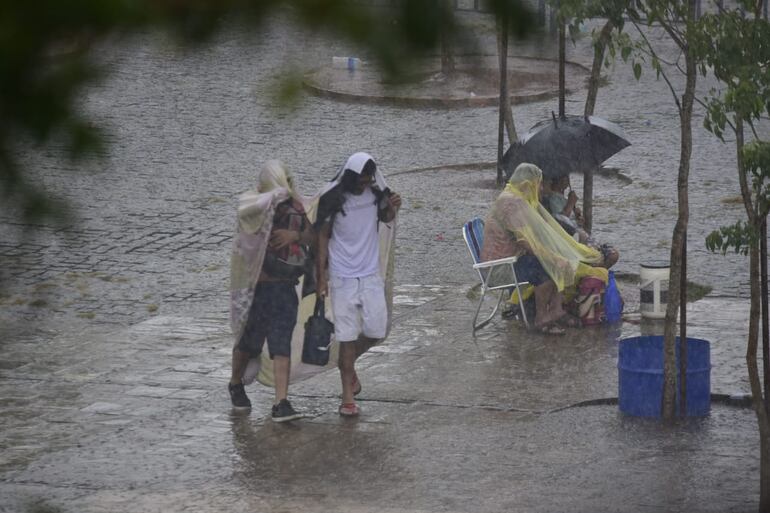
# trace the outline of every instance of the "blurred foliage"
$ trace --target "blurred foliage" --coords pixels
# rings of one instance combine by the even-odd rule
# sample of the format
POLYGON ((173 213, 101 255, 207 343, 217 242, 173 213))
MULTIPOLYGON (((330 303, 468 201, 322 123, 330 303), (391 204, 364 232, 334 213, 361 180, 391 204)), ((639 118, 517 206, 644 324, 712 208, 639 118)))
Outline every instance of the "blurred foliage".
POLYGON ((746 256, 750 249, 757 246, 759 239, 759 226, 770 210, 770 142, 761 140, 753 127, 757 122, 770 119, 770 25, 767 20, 758 16, 758 4, 743 1, 741 9, 726 11, 716 15, 706 15, 701 19, 699 37, 695 42, 698 51, 702 57, 701 71, 704 75, 712 71, 721 84, 721 89, 713 88, 705 100, 706 114, 703 125, 723 141, 725 130, 735 133, 739 128, 738 119, 752 127, 754 140, 738 149, 741 153, 742 169, 738 169, 739 177, 746 185, 742 198, 750 222, 739 222, 712 232, 705 241, 709 250, 725 253, 730 249, 746 256))
POLYGON ((706 128, 722 140, 726 126, 735 114, 749 124, 770 114, 770 22, 761 18, 747 18, 740 9, 717 14, 705 15, 700 21, 699 37, 695 41, 698 51, 702 56, 701 71, 704 75, 710 72, 727 88, 723 91, 712 89, 706 101, 707 112, 704 122, 706 128))
MULTIPOLYGON (((204 43, 225 25, 227 19, 237 18, 250 24, 258 36, 260 24, 277 11, 284 12, 311 31, 324 31, 355 44, 370 55, 390 80, 400 77, 416 59, 438 48, 442 37, 463 45, 473 41, 473 34, 458 23, 450 4, 441 0, 398 0, 391 2, 386 10, 369 2, 334 0, 30 0, 0 2, 0 195, 2 208, 10 209, 23 224, 51 221, 63 213, 63 204, 29 178, 19 158, 24 151, 40 151, 53 144, 64 149, 64 155, 73 162, 106 152, 104 136, 98 126, 76 107, 86 85, 92 84, 106 72, 93 62, 91 50, 97 45, 133 32, 151 29, 165 30, 177 36, 180 44, 189 45, 204 43)), ((533 26, 533 18, 521 0, 489 0, 491 14, 506 20, 507 28, 518 37, 524 36, 533 26)))

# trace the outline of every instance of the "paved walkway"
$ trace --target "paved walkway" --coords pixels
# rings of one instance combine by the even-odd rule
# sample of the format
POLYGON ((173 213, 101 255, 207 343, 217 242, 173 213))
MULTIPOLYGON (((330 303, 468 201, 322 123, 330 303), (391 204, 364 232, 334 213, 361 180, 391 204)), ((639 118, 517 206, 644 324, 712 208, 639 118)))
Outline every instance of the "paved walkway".
MULTIPOLYGON (((506 511, 645 511, 720 512, 753 510, 758 499, 758 433, 751 409, 715 401, 710 415, 667 428, 654 421, 624 416, 614 404, 563 407, 617 396, 616 338, 640 333, 635 323, 589 330, 570 330, 567 338, 531 335, 516 325, 499 319, 471 338, 469 327, 472 303, 462 290, 400 287, 393 334, 386 343, 365 355, 361 362, 363 416, 358 421, 338 418, 338 374, 333 370, 291 387, 295 404, 314 417, 287 425, 274 425, 268 418, 271 390, 258 386, 248 387, 255 408, 246 415, 231 411, 225 385, 229 372, 229 330, 224 318, 158 316, 130 327, 107 330, 87 324, 69 326, 66 331, 44 324, 35 328, 4 325, 0 418, 4 442, 0 466, 0 511, 142 512, 199 511, 501 512, 506 511), (17 329, 30 334, 25 338, 11 336, 17 329)), ((689 314, 691 334, 712 340, 712 393, 731 394, 748 390, 739 370, 745 340, 735 333, 736 324, 745 325, 746 309, 718 297, 693 304, 689 314)), ((642 329, 650 333, 659 327, 645 324, 642 329)))
MULTIPOLYGON (((736 512, 755 511, 758 500, 758 432, 752 410, 726 401, 714 402, 710 416, 669 427, 620 414, 610 399, 617 396, 617 342, 620 338, 659 331, 660 325, 642 323, 632 314, 622 326, 569 332, 568 337, 540 337, 499 319, 472 338, 469 288, 474 278, 458 228, 473 215, 483 215, 495 194, 490 173, 469 168, 393 175, 392 183, 406 198, 398 233, 397 309, 392 337, 361 360, 363 417, 351 421, 337 417, 338 376, 332 371, 291 387, 294 403, 314 417, 288 425, 273 425, 267 416, 272 395, 268 388, 249 387, 254 409, 244 416, 232 412, 226 392, 231 344, 226 308, 227 254, 231 238, 232 196, 251 176, 255 151, 249 138, 276 135, 272 123, 249 125, 263 117, 227 111, 224 125, 192 131, 200 139, 182 138, 188 146, 209 140, 201 134, 239 134, 230 151, 243 151, 242 161, 226 159, 226 165, 189 156, 185 144, 170 153, 131 146, 117 148, 122 171, 102 179, 117 182, 106 194, 103 182, 80 179, 76 192, 88 198, 80 228, 64 234, 40 230, 38 239, 0 245, 5 271, 22 285, 0 297, 0 511, 132 512, 223 511, 476 512, 629 511, 736 512), (184 189, 169 177, 189 176, 184 189)), ((652 153, 642 140, 625 154, 652 167, 636 169, 633 186, 613 187, 603 182, 596 231, 624 251, 619 267, 627 277, 653 252, 665 253, 671 230, 671 185, 656 174, 670 147, 652 153)), ((494 137, 484 113, 421 112, 424 123, 396 124, 407 110, 355 107, 356 116, 391 130, 405 129, 411 141, 377 136, 404 167, 492 153, 484 142, 494 137), (445 139, 452 158, 415 159, 411 155, 445 139), (453 130, 463 131, 462 145, 448 134, 453 130)), ((712 342, 712 392, 723 396, 748 392, 744 362, 747 301, 711 296, 690 305, 689 334, 712 342)), ((718 261, 695 248, 690 261, 693 279, 707 275, 725 288, 743 278, 744 261, 736 257, 718 261)), ((620 66, 603 94, 611 120, 626 112, 627 96, 650 84, 637 85, 620 66)), ((661 102, 638 95, 649 115, 647 124, 629 112, 623 121, 637 134, 658 142, 671 119, 649 107, 661 102)), ((166 111, 181 127, 217 118, 222 105, 205 103, 207 117, 198 109, 166 111)), ((713 190, 729 177, 721 177, 693 194, 693 212, 711 211, 713 190)), ((691 237, 700 240, 712 228, 709 214, 693 215, 691 237)), ((340 115, 352 115, 324 102, 313 113, 335 127, 340 115)), ((134 80, 115 80, 116 97, 134 106, 133 94, 134 80)), ((157 89, 173 95, 156 103, 164 107, 192 94, 163 83, 157 89)), ((634 281, 621 281, 630 314, 638 310, 634 281)), ((168 123, 150 125, 161 147, 171 140, 168 123)), ((707 138, 697 155, 704 160, 725 151, 707 138)), ((75 178, 52 169, 45 177, 63 186, 75 178)), ((217 49, 217 65, 238 54, 226 44, 217 49)), ((158 69, 188 68, 160 57, 158 69)), ((549 114, 543 105, 530 108, 533 119, 549 114)), ((196 82, 183 73, 172 77, 184 86, 196 82)), ((17 228, 5 220, 0 227, 4 236, 17 228)), ((143 110, 134 129, 147 131, 143 110)), ((299 136, 287 129, 280 145, 299 136)), ((129 71, 132 67, 135 50, 128 48, 129 71)), ((128 107, 113 108, 122 120, 128 107)), ((150 51, 139 60, 158 59, 150 51)), ((240 99, 227 105, 242 110, 240 99)))

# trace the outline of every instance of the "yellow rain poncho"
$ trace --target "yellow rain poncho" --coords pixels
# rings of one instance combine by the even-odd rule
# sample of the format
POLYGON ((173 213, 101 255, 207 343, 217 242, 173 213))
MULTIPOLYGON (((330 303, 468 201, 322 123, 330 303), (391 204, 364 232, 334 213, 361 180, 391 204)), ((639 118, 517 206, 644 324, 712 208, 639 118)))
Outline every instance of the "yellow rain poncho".
MULTIPOLYGON (((526 240, 543 268, 556 285, 559 291, 564 291, 576 284, 582 276, 592 275, 607 280, 607 270, 591 267, 590 264, 600 264, 603 260, 600 252, 576 241, 567 233, 540 203, 539 199, 542 180, 542 172, 536 165, 524 163, 517 167, 504 190, 493 203, 491 214, 499 225, 514 235, 517 240, 526 240)), ((526 299, 531 293, 531 286, 529 291, 522 294, 526 299)))

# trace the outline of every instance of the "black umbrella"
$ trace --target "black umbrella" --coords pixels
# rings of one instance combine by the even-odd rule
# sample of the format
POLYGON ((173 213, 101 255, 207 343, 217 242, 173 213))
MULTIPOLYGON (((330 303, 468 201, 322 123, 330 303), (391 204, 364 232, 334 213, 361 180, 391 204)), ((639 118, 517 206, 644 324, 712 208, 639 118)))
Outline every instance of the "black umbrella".
POLYGON ((509 179, 517 166, 522 163, 531 163, 536 165, 542 170, 545 177, 554 178, 574 172, 584 172, 598 167, 606 160, 630 144, 622 129, 617 125, 601 118, 595 117, 568 116, 563 118, 558 118, 554 115, 553 119, 544 121, 537 124, 507 150, 503 158, 503 167, 509 179))

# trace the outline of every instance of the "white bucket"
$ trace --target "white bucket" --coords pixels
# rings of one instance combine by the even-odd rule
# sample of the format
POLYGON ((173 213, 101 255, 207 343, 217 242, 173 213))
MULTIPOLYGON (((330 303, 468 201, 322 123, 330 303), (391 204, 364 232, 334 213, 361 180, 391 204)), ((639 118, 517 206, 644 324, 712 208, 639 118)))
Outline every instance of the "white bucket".
POLYGON ((332 64, 333 68, 343 69, 347 69, 353 71, 360 68, 362 63, 360 59, 355 57, 336 57, 336 56, 332 58, 332 64))
POLYGON ((667 262, 655 262, 653 263, 641 264, 640 279, 640 312, 642 317, 654 319, 661 319, 665 318, 669 285, 670 267, 667 262))

